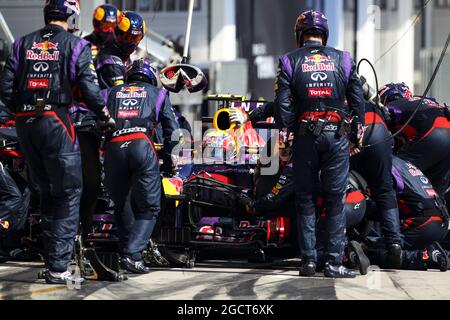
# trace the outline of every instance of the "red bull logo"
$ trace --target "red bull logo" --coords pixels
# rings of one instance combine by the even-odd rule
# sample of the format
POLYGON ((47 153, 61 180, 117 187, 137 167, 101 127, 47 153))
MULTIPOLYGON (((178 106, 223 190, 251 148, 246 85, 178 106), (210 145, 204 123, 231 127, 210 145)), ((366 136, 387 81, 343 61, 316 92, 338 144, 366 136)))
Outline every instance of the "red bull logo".
POLYGON ((146 90, 142 87, 138 87, 132 86, 130 87, 126 87, 121 89, 121 91, 130 92, 142 91, 146 90))
POLYGON ((56 49, 58 49, 58 43, 54 43, 49 41, 43 41, 45 42, 38 43, 34 42, 32 47, 31 50, 27 50, 26 53, 26 59, 28 60, 47 61, 58 61, 60 52, 56 49), (33 50, 39 50, 39 53, 37 53, 33 50), (54 51, 51 54, 50 51, 54 51))
POLYGON ((302 71, 305 72, 331 71, 335 71, 335 66, 330 57, 324 55, 318 54, 315 55, 306 57, 305 60, 307 62, 306 64, 302 64, 302 71))
POLYGON ((54 43, 49 41, 46 41, 42 42, 33 42, 33 47, 32 45, 31 50, 27 50, 26 57, 27 60, 50 61, 58 61, 59 59, 58 43, 54 43), (33 50, 39 50, 39 53, 37 53, 33 50), (51 54, 50 51, 54 51, 51 54))
POLYGON ((116 98, 122 99, 139 98, 145 98, 147 97, 147 93, 146 91, 140 92, 130 91, 129 93, 121 92, 121 91, 116 93, 116 98))
POLYGON ((47 61, 58 61, 59 59, 59 51, 55 51, 54 53, 51 53, 47 51, 42 51, 39 53, 35 53, 35 52, 31 50, 27 50, 26 55, 26 59, 28 60, 47 61))
POLYGON ((327 62, 331 62, 331 60, 328 56, 320 55, 322 54, 317 54, 315 55, 306 57, 306 61, 308 62, 312 62, 317 64, 327 62))
POLYGON ((43 41, 45 42, 38 43, 34 42, 32 48, 30 49, 35 50, 46 51, 53 50, 57 50, 58 48, 58 43, 53 43, 49 41, 43 41))

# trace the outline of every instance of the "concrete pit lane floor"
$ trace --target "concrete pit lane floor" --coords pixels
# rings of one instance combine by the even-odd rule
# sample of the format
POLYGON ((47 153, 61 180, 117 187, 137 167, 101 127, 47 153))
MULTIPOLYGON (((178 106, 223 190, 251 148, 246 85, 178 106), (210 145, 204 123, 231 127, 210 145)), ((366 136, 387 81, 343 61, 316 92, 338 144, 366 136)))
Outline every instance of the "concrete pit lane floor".
POLYGON ((42 269, 42 264, 32 263, 8 263, 0 265, 0 300, 20 300, 24 299, 41 300, 75 300, 79 299, 98 300, 136 300, 140 299, 157 300, 254 300, 262 299, 283 300, 408 300, 420 299, 431 300, 450 299, 450 275, 433 270, 425 272, 382 270, 375 268, 366 276, 359 276, 355 279, 337 280, 323 278, 320 274, 313 278, 300 278, 296 269, 297 261, 290 260, 267 265, 249 264, 245 261, 204 261, 192 269, 155 269, 148 275, 130 275, 129 280, 119 283, 88 281, 80 290, 70 289, 63 285, 47 285, 44 280, 37 280, 37 273, 42 269))

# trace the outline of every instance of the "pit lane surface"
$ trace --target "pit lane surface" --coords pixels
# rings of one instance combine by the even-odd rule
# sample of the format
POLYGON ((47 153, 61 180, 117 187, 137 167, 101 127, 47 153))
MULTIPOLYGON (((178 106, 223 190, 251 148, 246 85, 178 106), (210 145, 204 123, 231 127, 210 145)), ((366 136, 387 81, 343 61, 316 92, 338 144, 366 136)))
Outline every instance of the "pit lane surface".
POLYGON ((254 300, 261 299, 284 300, 320 300, 391 299, 424 299, 429 300, 450 299, 450 278, 447 274, 436 271, 421 272, 377 270, 371 271, 368 275, 349 280, 333 280, 320 277, 310 278, 300 278, 295 268, 296 260, 272 265, 247 264, 243 261, 207 261, 197 265, 194 269, 155 269, 151 274, 138 276, 131 275, 128 281, 114 283, 90 281, 79 290, 71 290, 64 286, 53 286, 45 284, 44 280, 37 280, 37 273, 42 268, 42 264, 18 263, 9 263, 0 265, 0 299, 67 300, 87 299, 92 300, 134 299, 164 300, 170 299, 181 300, 254 300))

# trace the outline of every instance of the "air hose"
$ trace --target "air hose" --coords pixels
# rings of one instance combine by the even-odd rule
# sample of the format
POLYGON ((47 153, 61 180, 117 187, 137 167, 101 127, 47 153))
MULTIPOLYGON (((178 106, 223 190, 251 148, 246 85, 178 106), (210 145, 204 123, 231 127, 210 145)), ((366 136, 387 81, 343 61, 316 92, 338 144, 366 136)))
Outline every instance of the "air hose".
MULTIPOLYGON (((380 142, 374 144, 362 146, 362 149, 370 148, 389 141, 401 134, 409 125, 416 115, 420 107, 426 98, 433 84, 441 66, 447 52, 450 42, 450 32, 449 34, 441 54, 438 62, 435 68, 431 78, 420 100, 417 101, 417 105, 413 113, 405 124, 395 133, 390 137, 380 142)), ((375 103, 379 106, 378 85, 378 78, 374 67, 372 63, 366 59, 362 59, 358 64, 358 68, 357 71, 359 75, 359 69, 362 62, 367 62, 371 67, 373 71, 376 80, 377 90, 375 101, 373 101, 374 97, 370 97, 369 100, 375 103)), ((367 87, 369 85, 366 83, 367 87)))

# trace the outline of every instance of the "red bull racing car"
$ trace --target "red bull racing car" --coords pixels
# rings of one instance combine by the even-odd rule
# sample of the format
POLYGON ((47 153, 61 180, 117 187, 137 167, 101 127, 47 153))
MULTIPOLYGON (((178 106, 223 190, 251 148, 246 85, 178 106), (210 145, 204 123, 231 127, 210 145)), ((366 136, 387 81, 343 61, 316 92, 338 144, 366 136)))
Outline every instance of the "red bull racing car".
MULTIPOLYGON (((260 156, 268 146, 274 127, 271 119, 254 127, 250 122, 239 128, 229 120, 229 108, 237 108, 242 112, 250 112, 263 102, 247 101, 240 97, 218 95, 209 97, 209 102, 217 104, 217 113, 213 119, 203 118, 204 129, 202 149, 197 151, 202 153, 201 161, 193 164, 183 165, 177 178, 163 181, 165 192, 164 209, 160 217, 160 227, 154 237, 163 256, 174 266, 194 267, 195 261, 207 257, 247 257, 250 262, 270 262, 273 257, 294 257, 298 255, 296 230, 296 224, 293 193, 286 204, 270 214, 249 213, 242 201, 242 193, 257 199, 273 190, 277 191, 277 181, 280 177, 280 171, 268 176, 255 179, 260 163, 260 156)), ((365 181, 356 174, 352 174, 349 184, 346 202, 346 212, 353 216, 363 217, 366 209, 365 181)), ((317 206, 320 208, 320 198, 317 206)))

